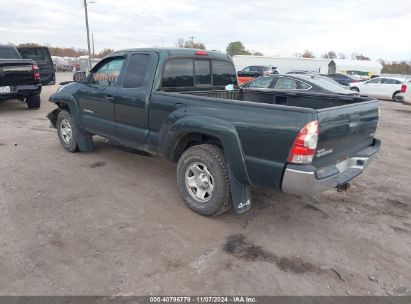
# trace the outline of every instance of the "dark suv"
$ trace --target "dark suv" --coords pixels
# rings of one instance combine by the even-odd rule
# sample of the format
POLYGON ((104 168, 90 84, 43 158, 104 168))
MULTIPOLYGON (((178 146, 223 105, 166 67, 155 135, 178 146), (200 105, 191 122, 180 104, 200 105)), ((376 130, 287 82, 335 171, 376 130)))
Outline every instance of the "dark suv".
POLYGON ((267 76, 273 74, 278 74, 276 67, 266 66, 259 66, 255 65, 257 66, 249 66, 243 69, 237 73, 239 77, 254 77, 267 76))

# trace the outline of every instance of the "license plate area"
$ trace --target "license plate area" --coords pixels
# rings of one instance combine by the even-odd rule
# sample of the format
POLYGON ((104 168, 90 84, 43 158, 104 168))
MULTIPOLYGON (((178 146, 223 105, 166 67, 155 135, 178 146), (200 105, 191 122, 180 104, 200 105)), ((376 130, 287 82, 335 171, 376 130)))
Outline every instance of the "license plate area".
POLYGON ((7 94, 11 92, 11 90, 10 86, 0 86, 0 94, 7 94))

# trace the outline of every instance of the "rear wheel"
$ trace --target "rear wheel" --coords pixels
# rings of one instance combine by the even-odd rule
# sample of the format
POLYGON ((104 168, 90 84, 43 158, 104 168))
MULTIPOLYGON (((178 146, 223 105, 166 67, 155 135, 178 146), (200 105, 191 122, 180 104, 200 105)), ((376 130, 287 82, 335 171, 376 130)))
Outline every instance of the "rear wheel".
POLYGON ((355 87, 352 87, 351 90, 358 92, 360 92, 359 88, 355 87))
POLYGON ((209 216, 220 214, 230 209, 233 205, 231 195, 227 169, 223 152, 221 148, 215 145, 209 144, 203 144, 194 146, 186 150, 180 158, 178 162, 177 173, 177 178, 181 196, 187 206, 195 212, 202 215, 209 216))
POLYGON ((398 91, 394 93, 392 97, 393 101, 395 102, 399 102, 398 98, 398 94, 401 92, 398 91))
POLYGON ((40 95, 31 95, 33 96, 28 96, 26 99, 26 103, 28 107, 28 109, 38 109, 40 108, 41 100, 40 95))
POLYGON ((78 151, 77 135, 74 127, 73 120, 69 112, 63 109, 58 115, 56 124, 57 130, 58 135, 60 142, 66 151, 70 152, 74 152, 78 151))

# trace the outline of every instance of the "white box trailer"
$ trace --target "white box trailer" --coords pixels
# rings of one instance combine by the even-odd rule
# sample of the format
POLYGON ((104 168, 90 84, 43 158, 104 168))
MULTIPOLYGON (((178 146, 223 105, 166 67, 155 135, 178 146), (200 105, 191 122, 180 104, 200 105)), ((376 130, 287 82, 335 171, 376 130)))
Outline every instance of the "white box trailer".
POLYGON ((260 65, 276 67, 279 73, 286 73, 292 70, 306 70, 328 74, 328 64, 330 63, 330 59, 303 58, 299 58, 271 57, 264 56, 242 55, 236 55, 232 57, 237 71, 241 70, 248 66, 256 65, 260 65))
POLYGON ((236 55, 232 57, 237 71, 241 70, 248 66, 259 65, 277 67, 278 73, 286 73, 293 70, 305 70, 317 72, 322 74, 343 73, 347 73, 347 71, 357 71, 367 73, 369 76, 374 75, 379 75, 382 69, 382 65, 378 61, 364 60, 330 59, 314 58, 274 57, 246 55, 236 55))

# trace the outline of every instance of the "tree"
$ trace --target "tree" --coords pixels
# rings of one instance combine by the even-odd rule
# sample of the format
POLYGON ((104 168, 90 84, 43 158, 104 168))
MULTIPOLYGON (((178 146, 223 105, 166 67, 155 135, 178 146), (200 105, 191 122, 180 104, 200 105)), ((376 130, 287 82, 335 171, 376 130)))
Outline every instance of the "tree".
POLYGON ((201 49, 205 50, 206 48, 204 44, 200 42, 185 41, 184 44, 184 48, 188 48, 201 49))
POLYGON ((234 42, 230 42, 227 46, 226 49, 226 53, 231 56, 238 55, 252 55, 250 54, 252 53, 245 49, 245 47, 242 42, 238 41, 234 42))
POLYGON ((379 59, 378 61, 383 65, 382 73, 393 74, 402 74, 404 75, 411 74, 411 61, 408 62, 404 61, 394 61, 390 62, 379 59))
POLYGON ((339 55, 339 59, 346 59, 346 55, 343 53, 339 53, 338 57, 339 55))
POLYGON ((18 44, 18 47, 36 47, 41 46, 37 43, 27 42, 29 43, 22 43, 18 44))
POLYGON ((109 54, 115 51, 109 48, 106 48, 104 49, 98 53, 97 57, 101 57, 100 58, 104 57, 109 54))
POLYGON ((258 52, 255 52, 251 55, 260 56, 264 56, 264 54, 260 52, 256 51, 258 52))
POLYGON ((183 38, 179 38, 176 43, 176 46, 182 48, 188 48, 201 49, 205 50, 206 48, 206 46, 201 42, 194 42, 191 40, 184 40, 183 38))
MULTIPOLYGON (((64 47, 66 48, 58 47, 54 47, 47 43, 43 45, 36 43, 31 42, 27 42, 25 43, 21 43, 16 46, 19 47, 33 47, 44 46, 48 47, 49 51, 52 56, 69 57, 77 57, 88 54, 86 53, 88 52, 84 49, 76 49, 73 47, 64 47)), ((14 44, 9 42, 8 45, 10 45, 14 46, 14 44)))
POLYGON ((354 57, 356 58, 354 59, 359 60, 370 60, 370 58, 361 54, 354 57))
POLYGON ((302 55, 300 56, 303 58, 315 58, 314 54, 312 53, 314 52, 312 52, 307 49, 306 49, 302 55))
POLYGON ((329 59, 333 59, 337 58, 337 56, 335 52, 334 51, 330 51, 326 53, 321 56, 322 58, 329 59))
POLYGON ((182 38, 178 38, 177 43, 176 41, 176 46, 182 48, 184 47, 184 39, 182 38))

